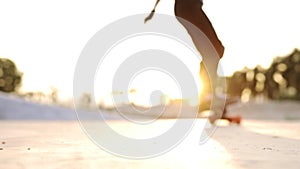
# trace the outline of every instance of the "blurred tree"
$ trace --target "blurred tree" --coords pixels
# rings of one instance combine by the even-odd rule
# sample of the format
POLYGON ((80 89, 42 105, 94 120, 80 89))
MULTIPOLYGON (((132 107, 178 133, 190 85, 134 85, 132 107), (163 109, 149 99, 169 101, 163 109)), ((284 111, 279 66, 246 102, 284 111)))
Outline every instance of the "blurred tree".
POLYGON ((235 72, 232 76, 227 78, 228 87, 227 92, 231 95, 242 96, 243 91, 247 90, 247 93, 251 93, 252 96, 254 96, 262 94, 271 99, 295 99, 300 100, 300 51, 296 49, 292 53, 284 57, 278 57, 274 59, 272 63, 268 69, 264 69, 258 66, 253 69, 243 69, 245 70, 235 72))
POLYGON ((232 96, 241 96, 242 93, 245 88, 247 88, 247 75, 246 71, 247 69, 242 70, 244 71, 239 71, 234 73, 234 75, 228 78, 227 79, 227 93, 228 93, 232 96))
POLYGON ((18 71, 16 66, 15 63, 8 59, 0 58, 0 91, 7 92, 12 92, 16 91, 17 87, 21 84, 22 74, 18 71))
POLYGON ((79 106, 80 104, 81 108, 86 108, 84 109, 88 108, 91 108, 92 104, 92 95, 89 93, 84 93, 80 96, 79 101, 79 106))

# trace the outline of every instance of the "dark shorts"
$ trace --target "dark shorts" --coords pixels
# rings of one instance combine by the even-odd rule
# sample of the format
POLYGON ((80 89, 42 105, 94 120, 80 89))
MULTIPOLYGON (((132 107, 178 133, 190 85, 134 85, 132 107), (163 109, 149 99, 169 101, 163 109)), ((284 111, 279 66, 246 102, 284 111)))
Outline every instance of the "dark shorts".
POLYGON ((175 0, 176 3, 191 3, 195 4, 200 3, 202 7, 203 3, 203 0, 175 0))

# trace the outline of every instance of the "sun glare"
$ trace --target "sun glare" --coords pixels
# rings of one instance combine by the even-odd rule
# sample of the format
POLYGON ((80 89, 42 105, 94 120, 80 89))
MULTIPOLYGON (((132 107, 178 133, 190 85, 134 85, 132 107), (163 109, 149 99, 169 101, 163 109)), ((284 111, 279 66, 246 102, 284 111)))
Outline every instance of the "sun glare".
MULTIPOLYGON (((200 92, 190 93, 189 96, 182 97, 182 89, 180 88, 184 85, 179 83, 195 83, 198 91, 199 91, 199 67, 200 57, 195 52, 188 48, 180 42, 168 37, 160 35, 149 35, 136 36, 126 39, 117 45, 112 49, 109 52, 98 66, 97 74, 95 80, 95 94, 96 100, 108 105, 115 104, 126 104, 131 103, 139 105, 148 106, 168 103, 172 100, 182 99, 189 100, 190 103, 194 105, 196 104, 199 93, 200 92), (180 73, 180 77, 187 76, 192 76, 193 82, 178 82, 173 72, 169 72, 174 70, 173 60, 169 60, 168 63, 161 63, 166 66, 164 69, 157 67, 149 67, 141 70, 133 75, 127 76, 128 72, 118 72, 118 69, 124 66, 124 62, 134 54, 144 50, 150 50, 162 50, 168 52, 175 60, 179 60, 183 65, 182 69, 187 69, 190 74, 182 74, 187 72, 180 73), (114 84, 114 78, 131 78, 127 80, 128 84, 118 85, 114 84), (119 88, 114 86, 121 86, 119 88)), ((140 64, 138 61, 133 64, 140 64)), ((180 72, 180 68, 178 68, 178 72, 180 72)))
MULTIPOLYGON (((22 92, 40 91, 48 92, 52 86, 58 89, 59 95, 65 98, 73 98, 72 89, 73 77, 77 59, 84 46, 97 31, 123 17, 148 12, 152 7, 154 2, 148 1, 133 0, 133 3, 119 2, 123 5, 116 6, 114 1, 97 1, 89 3, 82 1, 75 2, 70 6, 69 2, 53 1, 48 3, 24 1, 22 5, 16 6, 14 1, 2 1, 0 7, 0 16, 1 20, 0 35, 1 56, 11 59, 15 62, 19 70, 24 73, 21 88, 22 92), (134 8, 129 4, 137 4, 134 8), (67 14, 64 9, 68 9, 67 14)), ((300 47, 299 35, 300 25, 298 21, 300 1, 290 1, 258 0, 250 1, 230 0, 224 1, 216 0, 204 1, 204 10, 211 21, 220 39, 225 47, 225 53, 220 63, 225 75, 232 75, 233 71, 242 70, 245 66, 252 68, 259 64, 264 67, 268 67, 275 56, 283 56, 300 47)), ((156 75, 159 72, 146 72, 136 76, 131 85, 126 91, 113 91, 111 83, 117 69, 127 57, 139 51, 153 49, 159 49, 169 52, 183 61, 194 75, 195 79, 198 79, 199 67, 199 60, 194 59, 195 55, 176 40, 155 36, 137 36, 120 44, 111 51, 101 65, 95 78, 95 93, 96 101, 111 103, 111 95, 121 103, 124 94, 130 96, 129 102, 141 104, 151 104, 164 103, 170 100, 180 98, 180 91, 175 80, 165 74, 156 75), (156 76, 150 75, 152 73, 156 76)), ((156 13, 174 15, 174 1, 161 1, 156 13)), ((275 74, 273 79, 282 86, 286 85, 280 74, 275 74)), ((198 92, 188 98, 191 104, 196 104, 198 92)), ((251 93, 247 89, 243 93, 243 100, 248 100, 251 93)), ((263 80, 262 76, 255 77, 251 73, 247 75, 247 79, 257 78, 263 80)), ((286 65, 278 65, 278 72, 286 70, 286 65)), ((258 85, 256 89, 261 90, 263 86, 258 85)), ((198 80, 199 90, 203 90, 198 80)), ((157 16, 150 22, 155 22, 157 16)))

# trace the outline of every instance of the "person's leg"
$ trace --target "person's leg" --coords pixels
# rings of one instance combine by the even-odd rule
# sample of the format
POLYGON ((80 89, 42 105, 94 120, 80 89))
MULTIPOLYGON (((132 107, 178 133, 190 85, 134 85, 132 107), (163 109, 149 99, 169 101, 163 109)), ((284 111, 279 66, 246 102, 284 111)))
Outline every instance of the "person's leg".
MULTIPOLYGON (((225 101, 219 100, 218 99, 215 94, 216 94, 215 90, 217 87, 217 81, 219 77, 217 73, 218 65, 220 58, 222 58, 224 51, 224 47, 221 42, 218 38, 216 33, 211 23, 208 18, 204 12, 201 8, 202 4, 200 4, 199 1, 192 1, 196 3, 195 5, 191 4, 187 4, 183 1, 179 1, 181 2, 175 6, 175 13, 179 22, 183 25, 191 37, 197 49, 202 56, 201 70, 200 73, 205 76, 205 80, 203 80, 205 85, 204 94, 210 93, 214 97, 214 101, 212 107, 214 108, 215 116, 210 118, 211 122, 219 118, 222 118, 223 111, 221 103, 225 101)), ((200 100, 201 102, 201 95, 200 100)))
POLYGON ((209 74, 207 71, 203 62, 201 62, 200 65, 200 71, 199 73, 201 82, 202 92, 201 90, 200 100, 202 97, 202 99, 206 96, 212 93, 211 84, 209 74))
MULTIPOLYGON (((207 106, 210 106, 212 100, 208 100, 204 98, 212 94, 212 92, 210 80, 209 75, 203 63, 204 62, 201 62, 200 67, 200 76, 202 88, 202 91, 200 95, 200 99, 199 110, 202 110, 211 109, 207 106)), ((227 101, 227 97, 225 98, 220 98, 222 99, 226 99, 225 105, 224 106, 223 111, 221 115, 211 115, 209 118, 210 122, 213 123, 218 119, 223 119, 228 121, 231 123, 235 123, 240 124, 241 122, 241 117, 239 116, 230 117, 227 115, 227 111, 228 105, 232 104, 238 101, 237 100, 237 99, 232 98, 228 100, 227 101)), ((221 109, 220 112, 222 111, 221 109)))
POLYGON ((188 2, 182 1, 178 1, 175 5, 175 13, 179 22, 183 25, 191 37, 197 49, 202 56, 203 61, 205 64, 205 68, 209 74, 210 79, 212 80, 211 84, 214 91, 216 85, 215 81, 218 77, 217 73, 218 65, 220 58, 222 58, 224 51, 224 47, 221 42, 218 38, 216 33, 211 23, 201 7, 202 3, 198 0, 196 1, 188 1, 188 2), (190 4, 186 4, 189 2, 190 4))
MULTIPOLYGON (((201 31, 203 32, 213 45, 215 50, 217 51, 219 58, 223 58, 222 57, 224 53, 224 47, 220 40, 219 39, 209 19, 202 9, 202 5, 201 1, 197 0, 197 4, 185 4, 185 2, 180 2, 177 4, 175 4, 175 15, 188 21, 194 25, 201 31)), ((199 39, 194 39, 198 37, 193 36, 193 31, 191 30, 191 26, 183 22, 179 19, 178 19, 180 23, 184 26, 191 36, 194 42, 195 42, 199 39)), ((208 57, 210 56, 203 55, 201 51, 202 51, 201 46, 196 45, 196 46, 199 51, 203 56, 204 57, 208 57)))

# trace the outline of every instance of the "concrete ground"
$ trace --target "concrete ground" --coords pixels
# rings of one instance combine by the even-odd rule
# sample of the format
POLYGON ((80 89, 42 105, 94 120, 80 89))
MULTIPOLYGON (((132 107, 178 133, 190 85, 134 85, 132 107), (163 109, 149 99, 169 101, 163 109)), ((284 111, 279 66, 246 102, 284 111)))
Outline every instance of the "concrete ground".
MULTIPOLYGON (((78 122, 53 121, 49 122, 25 121, 0 121, 0 138, 1 142, 0 159, 0 168, 20 169, 27 168, 75 168, 111 168, 115 169, 124 168, 225 168, 247 169, 258 168, 274 169, 278 168, 293 168, 298 169, 300 165, 300 122, 296 121, 289 123, 285 121, 278 122, 268 121, 246 121, 240 126, 233 125, 218 128, 209 141, 202 145, 197 144, 200 135, 197 131, 193 131, 181 144, 166 154, 151 159, 141 160, 134 160, 126 159, 114 156, 102 150, 93 143, 85 134, 82 130, 78 122)), ((117 122, 119 126, 123 122, 117 122)), ((163 124, 168 122, 161 122, 163 124)))
MULTIPOLYGON (((152 168, 163 169, 179 169, 202 168, 209 169, 213 168, 217 169, 221 168, 234 169, 251 169, 255 168, 264 169, 279 169, 283 168, 296 169, 300 169, 300 120, 293 117, 299 114, 297 104, 286 103, 281 105, 277 103, 269 103, 264 105, 247 103, 246 105, 239 105, 233 106, 230 110, 231 114, 242 114, 245 118, 241 125, 223 125, 218 127, 210 139, 205 143, 199 146, 199 140, 201 132, 206 122, 206 119, 199 119, 191 132, 184 141, 170 151, 162 155, 150 159, 138 160, 128 159, 117 157, 106 152, 93 143, 83 131, 78 121, 74 120, 67 121, 15 120, 4 120, 0 121, 0 169, 27 169, 40 168, 59 169, 63 168, 82 169, 96 168, 107 169, 141 168, 142 169, 152 168), (243 114, 243 112, 256 111, 257 116, 243 114), (274 116, 270 115, 271 111, 276 112, 274 116), (288 111, 285 115, 282 111, 288 111), (276 106, 281 107, 285 108, 276 108, 276 106)), ((121 120, 115 120, 110 123, 117 130, 135 133, 136 131, 139 136, 148 136, 149 132, 142 132, 127 126, 125 122, 121 120)), ((152 131, 157 131, 174 123, 175 119, 157 120, 157 124, 152 131)))

